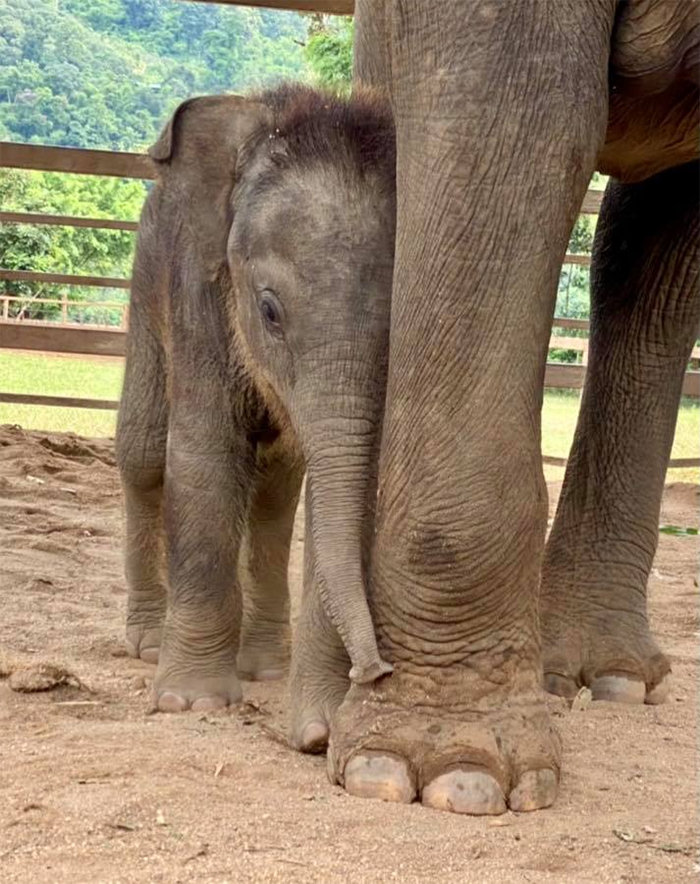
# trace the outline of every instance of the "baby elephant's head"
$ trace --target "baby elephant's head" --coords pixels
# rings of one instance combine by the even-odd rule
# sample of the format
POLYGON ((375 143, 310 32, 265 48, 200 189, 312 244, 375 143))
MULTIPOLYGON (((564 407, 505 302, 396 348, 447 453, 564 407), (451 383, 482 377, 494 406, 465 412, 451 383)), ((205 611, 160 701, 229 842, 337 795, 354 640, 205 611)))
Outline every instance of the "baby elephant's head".
POLYGON ((395 177, 394 134, 389 110, 384 102, 366 95, 345 101, 304 87, 284 87, 259 96, 265 120, 240 151, 233 197, 233 221, 228 242, 228 258, 235 294, 235 325, 246 360, 274 413, 290 419, 300 441, 309 468, 349 447, 356 457, 375 437, 384 397, 395 230, 395 177))
POLYGON ((379 659, 364 591, 363 566, 363 532, 373 493, 373 476, 384 406, 395 232, 395 139, 390 109, 385 101, 366 92, 345 100, 304 87, 286 86, 247 99, 231 96, 198 99, 180 108, 151 155, 172 170, 173 188, 181 181, 183 214, 197 244, 200 263, 211 280, 222 277, 222 254, 227 261, 231 284, 227 304, 233 347, 279 426, 293 428, 307 465, 307 511, 314 543, 315 570, 326 608, 350 653, 353 679, 367 682, 392 668, 379 659))

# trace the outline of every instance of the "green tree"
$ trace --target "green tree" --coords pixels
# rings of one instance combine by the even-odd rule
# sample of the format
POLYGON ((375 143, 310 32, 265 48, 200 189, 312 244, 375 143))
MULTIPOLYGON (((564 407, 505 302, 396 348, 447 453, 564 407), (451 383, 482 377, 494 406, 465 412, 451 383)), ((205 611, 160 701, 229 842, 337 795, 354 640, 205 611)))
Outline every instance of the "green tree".
MULTIPOLYGON (((140 150, 152 143, 177 104, 191 95, 258 87, 284 77, 307 78, 308 71, 301 45, 307 33, 307 20, 298 14, 157 0, 0 0, 0 140, 119 150, 140 150)), ((130 274, 134 236, 130 233, 94 229, 0 224, 0 266, 16 269, 125 277, 130 274)), ((0 204, 4 210, 136 220, 146 191, 140 182, 0 170, 0 204)), ((34 298, 57 297, 65 291, 56 285, 3 284, 2 291, 34 298)), ((71 300, 125 300, 125 290, 68 289, 71 300)), ((57 308, 28 303, 24 314, 39 318, 61 316, 57 308)), ((70 316, 115 321, 121 311, 78 313, 72 310, 70 316)))
MULTIPOLYGON (((83 228, 4 224, 0 228, 0 253, 2 266, 10 269, 125 277, 130 275, 133 252, 134 234, 130 232, 83 228)), ((17 211, 137 220, 145 194, 145 186, 139 181, 0 169, 0 203, 6 211, 17 211)), ((43 319, 61 317, 59 306, 32 303, 33 299, 57 299, 65 295, 69 301, 126 301, 127 291, 122 289, 97 289, 93 287, 65 287, 55 284, 7 283, 2 287, 6 293, 26 297, 26 302, 11 302, 9 315, 43 319)), ((122 314, 121 309, 86 308, 70 308, 69 318, 81 321, 97 321, 107 324, 118 324, 122 314)))
POLYGON ((313 73, 313 78, 318 84, 345 94, 350 90, 352 75, 353 45, 354 30, 353 19, 318 15, 313 14, 309 26, 309 36, 304 49, 304 55, 313 73))

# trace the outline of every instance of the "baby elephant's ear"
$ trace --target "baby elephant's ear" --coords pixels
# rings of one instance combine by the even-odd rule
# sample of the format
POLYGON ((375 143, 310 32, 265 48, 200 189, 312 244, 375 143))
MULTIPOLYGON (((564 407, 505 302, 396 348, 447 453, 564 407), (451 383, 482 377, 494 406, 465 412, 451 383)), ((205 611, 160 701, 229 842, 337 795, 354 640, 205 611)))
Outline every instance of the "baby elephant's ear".
POLYGON ((148 154, 156 163, 157 175, 166 191, 175 197, 192 240, 196 244, 208 274, 215 272, 225 259, 227 239, 231 221, 230 198, 235 179, 238 154, 255 133, 272 125, 272 113, 267 106, 236 95, 192 97, 178 107, 148 154))

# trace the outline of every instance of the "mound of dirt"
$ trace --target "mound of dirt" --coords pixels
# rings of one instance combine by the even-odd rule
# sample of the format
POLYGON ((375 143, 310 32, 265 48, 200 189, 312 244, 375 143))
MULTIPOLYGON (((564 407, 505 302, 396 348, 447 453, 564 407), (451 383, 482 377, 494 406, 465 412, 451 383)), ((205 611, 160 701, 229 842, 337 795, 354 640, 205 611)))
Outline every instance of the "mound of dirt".
MULTIPOLYGON (((353 799, 326 780, 324 759, 299 755, 286 746, 284 684, 245 684, 245 703, 224 712, 173 716, 148 714, 153 667, 127 657, 122 645, 125 597, 121 559, 122 503, 111 441, 1 427, 0 436, 0 644, 5 662, 0 670, 0 877, 2 884, 142 884, 189 882, 324 882, 458 882, 682 884, 698 881, 697 770, 698 607, 696 586, 698 537, 662 534, 650 586, 652 625, 675 670, 670 700, 662 707, 580 703, 577 712, 553 697, 550 703, 565 745, 563 784, 555 808, 533 814, 509 814, 495 819, 459 817, 422 808, 353 799), (16 670, 32 673, 51 690, 18 693, 9 682, 16 670)), ((669 485, 663 500, 662 525, 696 526, 700 495, 697 486, 669 485)), ((297 523, 290 574, 296 602, 301 582, 302 525, 297 523)), ((552 515, 559 488, 550 484, 552 515)))

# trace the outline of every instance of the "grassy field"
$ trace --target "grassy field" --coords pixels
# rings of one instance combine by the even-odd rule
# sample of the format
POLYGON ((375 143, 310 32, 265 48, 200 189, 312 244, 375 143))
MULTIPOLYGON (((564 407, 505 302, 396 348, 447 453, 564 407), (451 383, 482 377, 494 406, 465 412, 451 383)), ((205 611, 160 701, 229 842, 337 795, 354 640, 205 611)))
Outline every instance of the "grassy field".
MULTIPOLYGON (((118 360, 4 352, 0 352, 0 388, 3 392, 34 393, 104 399, 119 399, 124 363, 118 360)), ((19 424, 25 428, 72 432, 88 436, 112 436, 115 430, 116 412, 36 406, 0 404, 0 423, 19 424)), ((547 390, 545 396, 543 415, 543 453, 566 458, 573 436, 579 403, 579 391, 547 390)), ((679 414, 673 450, 673 457, 698 457, 700 434, 700 401, 684 398, 679 414)), ((700 482, 700 472, 696 469, 675 469, 668 472, 667 481, 700 482)), ((546 466, 547 479, 552 480, 563 477, 563 468, 546 466)))

